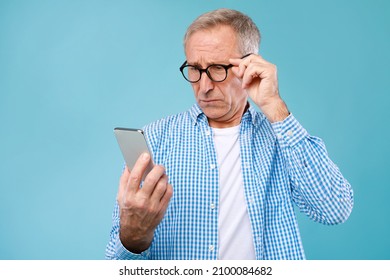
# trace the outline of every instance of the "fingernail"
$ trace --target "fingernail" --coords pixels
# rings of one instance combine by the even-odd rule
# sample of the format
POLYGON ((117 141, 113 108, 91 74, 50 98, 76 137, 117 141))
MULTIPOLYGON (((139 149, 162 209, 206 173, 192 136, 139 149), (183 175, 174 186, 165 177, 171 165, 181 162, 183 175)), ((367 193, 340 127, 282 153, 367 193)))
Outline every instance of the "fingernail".
POLYGON ((149 158, 149 154, 147 153, 143 153, 142 156, 143 160, 148 160, 149 158))

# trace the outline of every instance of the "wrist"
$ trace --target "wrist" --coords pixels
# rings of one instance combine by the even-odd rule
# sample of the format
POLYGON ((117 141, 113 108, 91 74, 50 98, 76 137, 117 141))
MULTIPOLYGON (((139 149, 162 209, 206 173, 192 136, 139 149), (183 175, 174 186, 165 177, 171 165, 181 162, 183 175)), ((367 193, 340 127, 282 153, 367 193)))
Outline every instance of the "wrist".
POLYGON ((126 249, 132 253, 137 254, 139 254, 145 251, 149 248, 153 238, 153 234, 151 238, 144 236, 137 238, 137 234, 132 233, 130 230, 127 230, 123 228, 121 228, 119 234, 119 238, 122 244, 126 249))
POLYGON ((267 118, 271 123, 279 122, 285 120, 290 114, 286 104, 285 103, 282 99, 278 99, 260 107, 261 110, 267 118))

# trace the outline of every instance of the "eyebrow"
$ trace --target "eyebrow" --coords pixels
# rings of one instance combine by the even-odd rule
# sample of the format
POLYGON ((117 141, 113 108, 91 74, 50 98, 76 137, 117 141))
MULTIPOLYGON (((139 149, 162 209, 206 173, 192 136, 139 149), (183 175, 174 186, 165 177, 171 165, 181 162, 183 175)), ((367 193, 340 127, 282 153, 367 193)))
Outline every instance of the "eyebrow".
MULTIPOLYGON (((202 65, 200 63, 196 62, 192 63, 188 63, 188 61, 186 61, 187 63, 187 65, 196 66, 194 67, 202 68, 202 65)), ((210 65, 229 65, 231 64, 221 63, 216 62, 213 62, 209 63, 207 67, 210 65)), ((249 53, 245 55, 239 58, 241 59, 245 58, 252 54, 253 53, 249 53)))
POLYGON ((201 68, 201 64, 197 62, 193 63, 188 63, 187 61, 187 64, 192 66, 199 67, 201 68))
MULTIPOLYGON (((211 62, 207 64, 206 67, 210 66, 211 65, 228 65, 228 63, 227 63, 211 62)), ((196 62, 192 63, 188 63, 188 62, 187 60, 187 65, 196 66, 194 67, 202 68, 202 65, 200 63, 196 62)))

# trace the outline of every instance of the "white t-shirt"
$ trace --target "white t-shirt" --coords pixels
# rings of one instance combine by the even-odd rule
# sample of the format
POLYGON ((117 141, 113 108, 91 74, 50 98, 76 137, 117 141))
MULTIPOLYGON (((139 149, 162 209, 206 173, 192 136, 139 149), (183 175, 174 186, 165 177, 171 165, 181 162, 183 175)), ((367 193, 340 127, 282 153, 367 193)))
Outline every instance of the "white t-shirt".
POLYGON ((244 192, 243 175, 242 177, 240 150, 239 135, 240 126, 236 126, 222 129, 213 128, 214 136, 214 140, 219 168, 220 192, 219 225, 219 259, 255 259, 255 253, 252 233, 244 192))

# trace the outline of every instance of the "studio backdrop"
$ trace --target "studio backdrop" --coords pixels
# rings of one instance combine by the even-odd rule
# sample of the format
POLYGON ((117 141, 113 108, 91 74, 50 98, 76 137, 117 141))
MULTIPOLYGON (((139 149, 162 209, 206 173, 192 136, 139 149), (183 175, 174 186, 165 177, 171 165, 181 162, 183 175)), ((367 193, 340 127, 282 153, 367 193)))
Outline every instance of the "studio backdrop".
POLYGON ((265 59, 277 65, 280 91, 290 110, 310 134, 324 139, 329 154, 352 185, 355 196, 355 205, 348 222, 334 227, 314 223, 297 211, 303 242, 308 259, 390 259, 390 190, 389 131, 390 2, 384 0, 338 1, 283 0, 275 1, 174 1, 86 0, 82 1, 16 0, 0 0, 0 259, 103 259, 111 225, 111 216, 123 163, 113 132, 114 126, 140 127, 156 119, 187 110, 195 101, 190 85, 182 77, 178 69, 185 59, 181 40, 187 27, 201 13, 223 7, 240 10, 254 19, 262 34, 260 53, 265 59))

